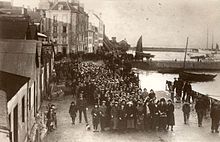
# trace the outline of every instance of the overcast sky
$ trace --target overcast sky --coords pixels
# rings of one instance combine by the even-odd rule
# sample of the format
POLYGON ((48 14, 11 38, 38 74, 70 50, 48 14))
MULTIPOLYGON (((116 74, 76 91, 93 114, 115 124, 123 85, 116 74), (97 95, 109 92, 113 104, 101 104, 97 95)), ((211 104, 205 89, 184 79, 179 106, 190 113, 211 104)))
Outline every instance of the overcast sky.
MULTIPOLYGON (((212 32, 214 36, 214 42, 220 42, 220 0, 81 0, 82 3, 84 3, 86 9, 95 11, 97 13, 102 13, 102 18, 106 26, 106 33, 108 37, 116 36, 118 40, 126 38, 129 43, 135 46, 139 37, 143 34, 143 44, 146 46, 173 46, 171 47, 180 46, 184 46, 186 41, 186 37, 189 36, 189 46, 198 47, 206 47, 207 29, 209 30, 209 42, 211 45, 212 32)), ((20 5, 24 4, 33 6, 38 4, 38 0, 13 0, 16 5, 20 5)))

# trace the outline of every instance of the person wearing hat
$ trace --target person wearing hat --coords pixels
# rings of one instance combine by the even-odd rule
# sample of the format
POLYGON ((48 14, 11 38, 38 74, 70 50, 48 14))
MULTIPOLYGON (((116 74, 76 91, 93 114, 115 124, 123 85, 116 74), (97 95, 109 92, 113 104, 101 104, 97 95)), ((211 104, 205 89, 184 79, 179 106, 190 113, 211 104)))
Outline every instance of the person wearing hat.
POLYGON ((111 109, 111 124, 112 122, 111 129, 113 130, 117 130, 118 128, 118 102, 116 101, 115 100, 114 104, 111 109))
POLYGON ((183 92, 182 101, 183 103, 186 99, 189 103, 190 101, 190 94, 192 90, 191 84, 187 81, 186 81, 183 86, 183 92), (185 99, 185 97, 186 97, 186 98, 185 99))
POLYGON ((190 112, 190 106, 189 102, 185 101, 182 107, 183 114, 184 118, 184 124, 187 124, 189 122, 190 112))
POLYGON ((75 121, 77 110, 77 108, 74 102, 71 102, 70 108, 69 109, 69 113, 72 119, 72 124, 75 125, 75 121))
POLYGON ((99 109, 100 113, 100 123, 101 131, 104 131, 106 126, 106 109, 107 111, 106 101, 104 100, 103 99, 102 104, 99 109))
POLYGON ((139 100, 138 99, 136 108, 137 112, 137 116, 136 114, 137 118, 136 116, 137 121, 136 126, 137 124, 137 129, 142 130, 144 130, 144 108, 143 103, 139 100))
POLYGON ((94 132, 98 132, 98 127, 100 115, 100 110, 99 112, 98 104, 95 104, 94 107, 91 112, 92 118, 92 120, 94 132))
POLYGON ((210 112, 211 120, 211 132, 213 133, 216 132, 214 133, 219 133, 218 127, 219 129, 220 114, 220 104, 214 101, 211 106, 211 114, 210 112))
POLYGON ((171 127, 171 131, 173 131, 173 127, 175 124, 174 110, 174 106, 172 102, 172 100, 168 100, 167 109, 167 128, 169 131, 169 125, 171 127))
POLYGON ((151 130, 155 131, 157 126, 158 126, 159 122, 158 124, 159 120, 159 115, 158 106, 156 102, 155 104, 156 100, 152 99, 150 99, 149 103, 148 107, 149 105, 150 117, 150 122, 151 122, 150 126, 151 130))
POLYGON ((126 111, 125 106, 126 105, 122 104, 120 106, 118 118, 119 120, 119 130, 123 132, 125 131, 126 127, 126 118, 127 114, 126 111))
POLYGON ((78 100, 77 101, 77 107, 79 111, 79 123, 81 123, 82 117, 82 112, 84 116, 84 118, 86 123, 88 123, 87 115, 86 110, 88 110, 87 105, 87 101, 83 98, 83 94, 80 94, 80 96, 78 100))
POLYGON ((181 103, 182 90, 184 82, 183 84, 183 82, 179 77, 178 79, 175 86, 176 90, 176 95, 177 103, 181 103))
POLYGON ((132 101, 128 102, 128 105, 126 109, 127 115, 127 128, 130 129, 134 129, 135 127, 135 116, 136 112, 132 102, 130 102, 132 101))
POLYGON ((202 124, 203 118, 205 114, 206 106, 204 101, 202 97, 200 96, 199 95, 197 102, 196 100, 195 108, 197 115, 198 123, 198 127, 202 127, 202 124))

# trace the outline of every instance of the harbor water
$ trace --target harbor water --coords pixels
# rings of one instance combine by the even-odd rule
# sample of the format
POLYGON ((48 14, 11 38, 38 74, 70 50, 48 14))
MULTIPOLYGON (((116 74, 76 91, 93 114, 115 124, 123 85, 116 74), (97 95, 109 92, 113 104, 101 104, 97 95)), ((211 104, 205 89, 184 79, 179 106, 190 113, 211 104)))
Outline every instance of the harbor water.
MULTIPOLYGON (((165 90, 166 88, 166 80, 173 81, 174 81, 174 77, 178 78, 180 76, 177 74, 163 74, 159 73, 156 71, 151 71, 137 70, 138 74, 139 72, 140 85, 142 89, 145 88, 149 91, 151 89, 158 91, 165 90)), ((198 82, 192 83, 192 88, 193 90, 201 93, 206 95, 207 94, 211 97, 215 98, 219 100, 220 100, 220 72, 216 72, 217 76, 213 81, 203 82, 198 82)))
MULTIPOLYGON (((162 52, 156 51, 144 51, 144 53, 149 53, 153 55, 155 55, 153 59, 151 60, 158 61, 162 61, 160 60, 165 61, 165 60, 168 61, 175 61, 173 60, 180 61, 184 61, 185 52, 164 52, 160 51, 162 52)), ((207 52, 191 53, 193 52, 187 53, 186 60, 187 61, 196 61, 196 59, 190 59, 190 56, 188 55, 200 56, 198 55, 203 55, 205 56, 206 54, 210 56, 210 57, 216 61, 220 61, 220 54, 211 55, 211 52, 206 51, 208 52, 206 53, 207 52)), ((126 53, 133 54, 134 56, 135 52, 134 50, 130 50, 126 53)))
MULTIPOLYGON (((150 71, 138 70, 140 79, 140 82, 141 88, 147 88, 149 92, 150 89, 158 90, 165 90, 166 80, 173 81, 175 76, 177 78, 180 76, 177 74, 163 74, 159 73, 156 71, 150 71)), ((192 89, 203 94, 208 94, 209 96, 217 99, 220 100, 220 72, 211 72, 213 74, 217 74, 217 77, 212 81, 204 82, 200 82, 192 83, 192 89)), ((145 53, 150 53, 156 56, 151 60, 168 60, 172 61, 174 60, 183 61, 184 57, 184 52, 162 52, 151 51, 145 53)), ((186 59, 187 61, 192 60, 187 54, 186 59)), ((132 51, 128 51, 128 53, 130 53, 134 54, 136 52, 132 51)), ((209 72, 205 72, 208 73, 210 73, 209 72)))

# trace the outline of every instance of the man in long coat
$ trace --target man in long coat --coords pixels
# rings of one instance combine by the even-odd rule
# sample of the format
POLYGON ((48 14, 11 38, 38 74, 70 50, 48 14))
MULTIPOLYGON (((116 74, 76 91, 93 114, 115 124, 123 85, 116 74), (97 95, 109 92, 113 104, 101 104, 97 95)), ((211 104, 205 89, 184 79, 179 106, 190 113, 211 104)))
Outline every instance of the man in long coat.
POLYGON ((112 125, 111 126, 112 130, 117 130, 118 128, 118 102, 115 102, 111 109, 111 119, 112 125))
POLYGON ((106 126, 106 109, 107 111, 106 101, 102 101, 102 104, 99 109, 100 113, 100 121, 101 131, 105 131, 104 130, 106 126))
POLYGON ((119 114, 118 119, 119 117, 119 128, 122 132, 123 131, 126 129, 126 119, 127 113, 126 112, 125 105, 121 105, 119 110, 119 114))
POLYGON ((212 120, 211 128, 211 132, 214 133, 214 131, 217 133, 219 133, 218 127, 219 129, 220 114, 220 104, 219 104, 216 102, 214 102, 211 107, 211 111, 210 115, 212 120))
POLYGON ((75 120, 77 111, 77 108, 74 102, 72 102, 69 109, 69 113, 72 119, 72 124, 74 125, 75 124, 75 120))
POLYGON ((86 112, 87 108, 87 103, 85 99, 83 98, 83 94, 80 94, 80 96, 78 100, 77 101, 77 107, 79 111, 79 123, 81 123, 82 118, 82 114, 83 112, 84 118, 86 123, 88 123, 87 114, 86 112))

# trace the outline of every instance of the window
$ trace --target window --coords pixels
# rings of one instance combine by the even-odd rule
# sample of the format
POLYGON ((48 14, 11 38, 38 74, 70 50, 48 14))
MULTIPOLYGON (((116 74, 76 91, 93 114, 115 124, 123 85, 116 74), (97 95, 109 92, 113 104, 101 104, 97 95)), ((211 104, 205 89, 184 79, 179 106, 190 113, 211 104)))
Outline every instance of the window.
POLYGON ((62 21, 63 23, 67 23, 68 21, 67 20, 67 16, 68 15, 64 14, 62 16, 62 21))
POLYGON ((53 33, 57 33, 57 26, 53 26, 53 33))
POLYGON ((29 110, 31 110, 31 88, 29 88, 29 110))
POLYGON ((89 39, 89 44, 92 44, 92 39, 89 39))
POLYGON ((66 33, 67 31, 67 27, 65 26, 63 26, 63 33, 66 33))
POLYGON ((58 10, 63 10, 63 5, 58 5, 58 10))
POLYGON ((67 44, 67 38, 65 37, 63 37, 63 44, 67 44))
POLYGON ((22 122, 25 122, 25 97, 23 97, 22 100, 22 122))
POLYGON ((53 22, 56 23, 57 21, 57 15, 54 15, 53 18, 53 22))

